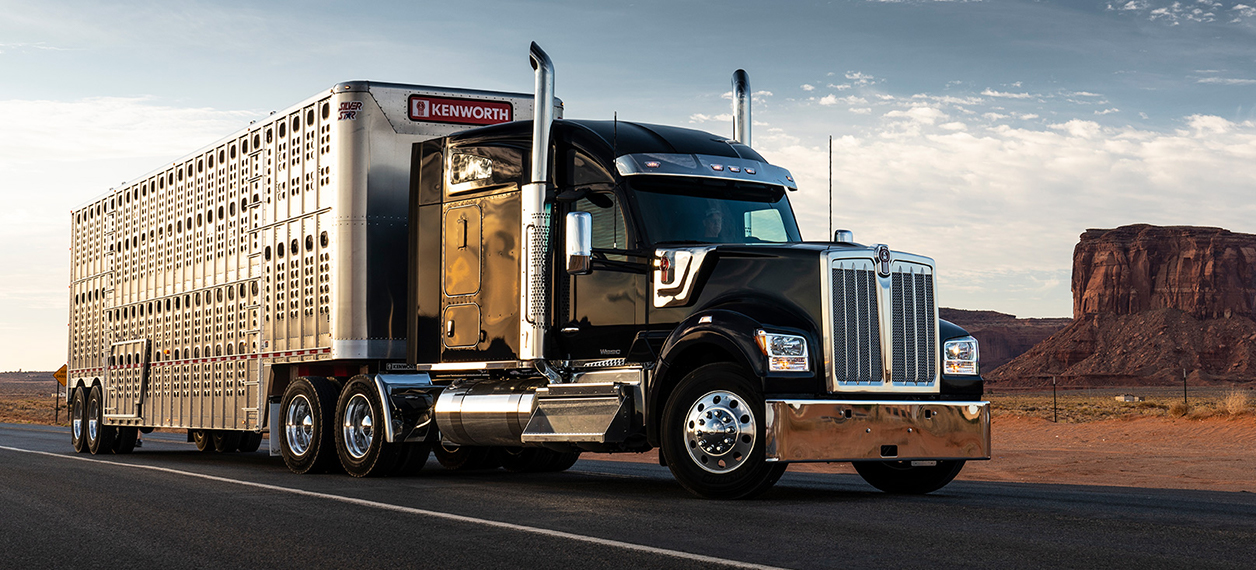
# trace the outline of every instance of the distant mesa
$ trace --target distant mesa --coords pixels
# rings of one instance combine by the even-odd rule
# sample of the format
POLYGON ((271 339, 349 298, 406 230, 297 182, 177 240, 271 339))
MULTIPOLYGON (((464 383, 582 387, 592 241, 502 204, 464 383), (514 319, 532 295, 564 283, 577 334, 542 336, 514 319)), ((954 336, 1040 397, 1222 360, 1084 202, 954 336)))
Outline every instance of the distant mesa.
POLYGON ((947 308, 939 308, 940 317, 963 328, 979 341, 980 363, 983 374, 1004 365, 1070 324, 1072 318, 1018 318, 1014 315, 992 311, 982 311, 947 308))
POLYGON ((1093 228, 1083 233, 1074 251, 1073 278, 1074 322, 995 370, 982 358, 990 386, 1047 386, 1055 376, 1062 385, 1159 385, 1182 382, 1184 372, 1191 384, 1251 382, 1256 376, 1256 235, 1236 233, 1219 228, 1182 226, 1161 227, 1142 224, 1107 230, 1093 228))

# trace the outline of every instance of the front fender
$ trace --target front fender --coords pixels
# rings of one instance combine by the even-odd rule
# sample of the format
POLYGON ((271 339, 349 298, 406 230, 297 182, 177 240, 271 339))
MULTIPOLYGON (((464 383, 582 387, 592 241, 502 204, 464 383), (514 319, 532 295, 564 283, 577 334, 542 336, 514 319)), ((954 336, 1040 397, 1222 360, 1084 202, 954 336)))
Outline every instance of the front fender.
POLYGON ((652 421, 650 416, 659 417, 672 388, 693 369, 712 362, 731 361, 741 366, 760 380, 763 393, 785 393, 814 392, 823 349, 817 342, 814 334, 789 327, 766 325, 742 313, 725 309, 711 309, 694 313, 679 324, 664 342, 647 397, 647 433, 651 442, 657 442, 657 421, 652 421), (768 372, 767 361, 754 338, 758 329, 801 335, 807 339, 810 360, 808 372, 768 372))

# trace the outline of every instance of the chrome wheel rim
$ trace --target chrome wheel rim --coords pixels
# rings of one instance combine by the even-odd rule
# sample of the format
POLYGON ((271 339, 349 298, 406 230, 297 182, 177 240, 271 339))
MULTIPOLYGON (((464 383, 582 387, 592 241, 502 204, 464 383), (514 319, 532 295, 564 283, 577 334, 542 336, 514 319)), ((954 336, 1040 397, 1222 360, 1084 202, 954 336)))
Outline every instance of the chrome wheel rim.
POLYGON ((718 474, 730 473, 744 465, 755 443, 757 430, 754 414, 740 397, 727 391, 712 391, 697 399, 686 414, 684 429, 686 449, 694 463, 706 471, 718 474))
POLYGON ((285 419, 285 434, 289 449, 297 456, 302 456, 309 450, 313 437, 313 420, 312 407, 308 399, 303 395, 298 395, 290 402, 285 419))
POLYGON ((373 441, 373 414, 371 404, 363 394, 355 394, 345 406, 342 422, 342 431, 345 447, 350 456, 359 460, 365 457, 369 451, 373 441))
POLYGON ((93 442, 97 440, 99 427, 98 423, 99 411, 99 399, 95 398, 92 398, 89 404, 88 431, 88 439, 93 442))
POLYGON ((76 398, 73 412, 72 423, 72 434, 74 439, 76 440, 81 437, 81 433, 83 417, 83 407, 79 405, 76 398))

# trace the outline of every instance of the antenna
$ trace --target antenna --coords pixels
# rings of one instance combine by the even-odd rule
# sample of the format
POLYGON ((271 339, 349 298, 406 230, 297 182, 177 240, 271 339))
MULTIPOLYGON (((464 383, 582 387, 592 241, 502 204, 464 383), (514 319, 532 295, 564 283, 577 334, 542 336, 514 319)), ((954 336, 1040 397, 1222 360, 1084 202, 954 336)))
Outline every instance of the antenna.
POLYGON ((832 135, 830 135, 828 149, 829 153, 828 162, 828 190, 829 194, 828 231, 829 236, 833 236, 832 203, 833 199, 832 182, 832 135))
POLYGON ((613 146, 612 159, 617 158, 617 111, 615 111, 613 117, 613 137, 612 148, 613 146))

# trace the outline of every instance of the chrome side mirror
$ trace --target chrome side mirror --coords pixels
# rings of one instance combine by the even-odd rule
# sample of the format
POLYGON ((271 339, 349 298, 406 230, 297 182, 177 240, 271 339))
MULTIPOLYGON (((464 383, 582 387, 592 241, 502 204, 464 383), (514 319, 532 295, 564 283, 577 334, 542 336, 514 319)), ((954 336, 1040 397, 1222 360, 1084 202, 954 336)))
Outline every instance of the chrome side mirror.
POLYGON ((565 248, 567 273, 573 275, 591 274, 592 244, 591 246, 592 215, 587 212, 569 212, 566 217, 566 237, 565 248))

